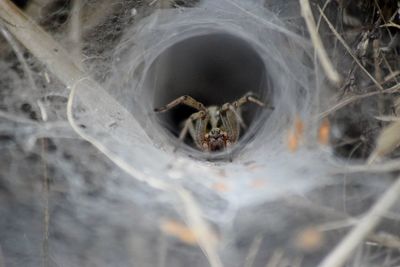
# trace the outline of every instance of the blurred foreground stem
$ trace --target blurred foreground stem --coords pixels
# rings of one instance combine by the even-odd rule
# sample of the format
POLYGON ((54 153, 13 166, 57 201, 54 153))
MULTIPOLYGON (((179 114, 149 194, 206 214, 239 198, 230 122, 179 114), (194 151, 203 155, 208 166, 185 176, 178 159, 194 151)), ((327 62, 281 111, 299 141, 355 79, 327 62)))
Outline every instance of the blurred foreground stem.
POLYGON ((318 267, 341 267, 354 252, 355 248, 363 242, 379 223, 384 215, 390 210, 392 206, 396 203, 400 196, 400 176, 394 183, 364 216, 359 222, 337 246, 323 261, 318 267))
POLYGON ((50 70, 65 84, 71 88, 74 84, 85 76, 81 68, 74 63, 74 61, 62 46, 61 46, 50 36, 34 21, 28 17, 17 7, 10 0, 0 0, 0 21, 14 36, 19 41, 50 70))

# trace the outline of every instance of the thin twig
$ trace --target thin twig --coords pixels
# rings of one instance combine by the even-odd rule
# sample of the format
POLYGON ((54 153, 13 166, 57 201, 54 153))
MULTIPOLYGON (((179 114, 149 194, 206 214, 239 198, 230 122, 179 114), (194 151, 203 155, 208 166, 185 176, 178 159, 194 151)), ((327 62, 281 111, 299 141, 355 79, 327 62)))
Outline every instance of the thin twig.
MULTIPOLYGON (((387 75, 384 79, 383 83, 386 83, 392 80, 392 79, 396 79, 396 77, 400 75, 400 71, 398 70, 393 72, 390 68, 390 72, 391 73, 387 75)), ((385 57, 383 57, 388 68, 389 68, 391 67, 390 66, 387 61, 385 57)), ((397 79, 396 82, 398 82, 397 79)))
POLYGON ((358 59, 354 54, 352 51, 352 49, 348 46, 346 42, 342 37, 336 30, 332 24, 321 9, 319 6, 318 8, 321 15, 324 19, 328 26, 334 34, 335 36, 340 42, 347 51, 351 56, 356 63, 362 70, 371 80, 382 92, 383 88, 379 82, 368 72, 358 59))
POLYGON ((374 39, 372 44, 373 48, 373 55, 375 74, 375 78, 380 85, 383 81, 383 77, 382 71, 380 67, 380 40, 378 39, 374 39))
POLYGON ((397 201, 400 195, 400 176, 382 196, 351 231, 321 263, 318 267, 341 267, 353 253, 357 246, 363 242, 379 223, 384 215, 397 201))
POLYGON ((389 160, 381 163, 367 164, 356 165, 356 164, 348 166, 337 172, 337 174, 340 173, 386 173, 400 170, 400 160, 389 160))
POLYGON ((374 116, 375 119, 380 121, 387 122, 395 122, 400 121, 400 117, 394 116, 374 116))
POLYGON ((390 94, 398 92, 400 89, 400 84, 397 84, 392 87, 387 89, 385 89, 382 91, 376 91, 363 94, 359 95, 355 95, 348 98, 336 104, 330 108, 323 112, 319 114, 319 119, 321 119, 342 108, 350 104, 362 99, 373 96, 381 94, 390 94))
POLYGON ((310 5, 309 0, 300 0, 301 12, 305 20, 312 41, 320 62, 328 78, 334 85, 338 85, 340 83, 341 79, 339 74, 333 66, 324 47, 322 42, 318 33, 317 27, 312 13, 310 5))
POLYGON ((39 125, 39 123, 37 121, 30 119, 15 115, 4 111, 0 110, 0 118, 1 118, 17 123, 28 124, 35 125, 39 125))
POLYGON ((400 25, 392 22, 388 22, 390 23, 387 23, 379 26, 382 27, 394 27, 398 29, 400 29, 400 25))
MULTIPOLYGON (((314 68, 315 74, 315 87, 317 90, 318 93, 320 90, 320 75, 320 71, 318 67, 316 67, 314 68)), ((314 66, 317 66, 318 62, 317 63, 318 59, 317 51, 318 50, 314 49, 313 58, 313 62, 314 66)), ((315 102, 314 104, 316 108, 316 112, 318 112, 320 105, 320 100, 319 98, 315 98, 315 102)), ((322 18, 320 15, 317 21, 316 30, 318 32, 319 32, 322 19, 322 18)), ((324 6, 323 4, 322 10, 325 10, 328 5, 330 2, 330 0, 326 0, 324 6)))
POLYGON ((367 164, 359 165, 354 165, 350 166, 346 169, 343 170, 343 172, 348 173, 362 173, 360 172, 369 173, 384 173, 398 171, 400 170, 400 160, 396 159, 398 160, 388 160, 384 162, 375 164, 371 164, 365 165, 367 164))

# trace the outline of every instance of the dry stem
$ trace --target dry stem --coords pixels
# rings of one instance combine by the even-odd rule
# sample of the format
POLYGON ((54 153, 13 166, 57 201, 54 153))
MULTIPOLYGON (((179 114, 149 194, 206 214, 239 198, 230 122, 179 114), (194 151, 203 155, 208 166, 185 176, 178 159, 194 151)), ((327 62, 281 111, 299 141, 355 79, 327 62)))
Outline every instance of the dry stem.
POLYGON ((373 242, 381 246, 388 247, 386 248, 391 248, 395 249, 400 250, 400 240, 399 236, 390 234, 388 233, 380 233, 371 235, 368 237, 368 241, 373 242))
POLYGON ((301 11, 304 18, 306 22, 307 27, 309 31, 312 42, 316 51, 321 64, 328 78, 334 85, 338 85, 341 79, 340 76, 333 66, 324 47, 319 35, 315 21, 311 9, 310 4, 308 0, 300 0, 301 11))

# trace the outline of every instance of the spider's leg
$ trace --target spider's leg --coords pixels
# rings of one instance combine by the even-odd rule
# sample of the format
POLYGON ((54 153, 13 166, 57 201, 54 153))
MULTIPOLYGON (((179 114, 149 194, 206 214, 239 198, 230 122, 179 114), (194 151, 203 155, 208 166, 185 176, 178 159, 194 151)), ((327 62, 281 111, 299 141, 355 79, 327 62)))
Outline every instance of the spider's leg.
POLYGON ((247 93, 246 95, 231 103, 226 103, 221 107, 220 112, 221 121, 224 128, 228 135, 228 139, 232 145, 236 143, 239 137, 240 131, 240 126, 247 128, 241 116, 240 107, 245 104, 250 103, 254 103, 262 107, 265 107, 265 103, 256 98, 252 93, 247 93))
POLYGON ((233 104, 229 103, 226 103, 221 107, 220 114, 226 114, 228 110, 229 111, 231 112, 235 115, 237 122, 242 126, 245 130, 247 127, 242 118, 241 114, 240 109, 235 107, 233 104))
POLYGON ((200 111, 205 111, 206 109, 204 105, 198 101, 191 97, 187 95, 184 95, 172 101, 166 105, 162 107, 153 109, 156 112, 163 112, 167 111, 172 108, 180 104, 184 104, 200 111))
MULTIPOLYGON (((197 146, 199 146, 199 142, 203 141, 204 137, 200 138, 201 134, 200 136, 199 130, 201 130, 198 125, 203 126, 201 125, 205 124, 204 128, 204 132, 206 128, 206 123, 202 122, 205 121, 208 116, 207 117, 207 112, 203 111, 199 111, 199 112, 194 113, 186 120, 183 128, 180 133, 179 138, 179 145, 182 143, 188 132, 188 130, 190 134, 197 146), (196 124, 196 129, 193 125, 193 121, 197 121, 196 124), (201 123, 198 122, 200 121, 201 123)), ((178 145, 174 150, 175 152, 178 148, 178 145)), ((201 135, 204 136, 205 133, 201 135)), ((200 145, 199 149, 202 146, 200 145)))
POLYGON ((196 139, 196 133, 195 128, 193 124, 193 120, 192 122, 188 124, 188 127, 189 133, 191 137, 195 142, 196 139))
POLYGON ((238 108, 243 105, 249 103, 254 103, 258 105, 258 106, 265 107, 265 103, 264 103, 257 98, 251 93, 248 93, 239 99, 233 102, 232 105, 236 108, 238 108))
MULTIPOLYGON (((254 103, 261 107, 266 107, 266 104, 257 98, 250 92, 246 94, 246 95, 235 101, 231 104, 228 103, 223 106, 223 109, 226 105, 225 109, 228 108, 236 115, 236 118, 241 126, 246 129, 246 125, 243 121, 240 110, 240 107, 248 103, 254 103)), ((272 106, 267 106, 267 108, 274 109, 272 106)))
POLYGON ((241 126, 245 129, 247 128, 247 127, 242 118, 241 113, 239 108, 235 108, 232 104, 229 104, 229 109, 236 117, 236 118, 241 126))
POLYGON ((227 103, 221 107, 220 113, 220 117, 222 124, 222 125, 228 136, 228 140, 231 144, 232 145, 236 143, 239 137, 240 129, 240 125, 239 121, 237 117, 237 113, 232 112, 231 107, 230 109, 231 104, 227 103))
POLYGON ((197 147, 201 150, 206 151, 208 150, 208 145, 207 148, 203 146, 205 142, 205 136, 207 132, 207 125, 209 124, 210 118, 210 114, 207 112, 205 112, 202 117, 196 120, 195 127, 194 129, 193 127, 192 137, 197 147))

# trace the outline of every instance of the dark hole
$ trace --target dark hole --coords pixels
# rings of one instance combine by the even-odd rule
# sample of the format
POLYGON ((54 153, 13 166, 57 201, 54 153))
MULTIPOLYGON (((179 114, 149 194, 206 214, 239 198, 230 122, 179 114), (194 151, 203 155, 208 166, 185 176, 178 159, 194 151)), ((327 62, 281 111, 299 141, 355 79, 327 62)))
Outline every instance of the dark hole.
POLYGON ((26 7, 29 1, 30 0, 12 0, 12 2, 20 8, 22 9, 26 7))
MULTIPOLYGON (((248 41, 228 33, 214 33, 189 38, 175 44, 164 51, 152 64, 148 72, 145 85, 149 90, 154 92, 153 108, 163 106, 178 97, 185 95, 190 95, 207 106, 214 105, 221 105, 225 103, 234 101, 251 91, 263 100, 269 98, 271 93, 269 87, 266 67, 259 53, 248 41)), ((197 110, 184 106, 179 106, 159 115, 160 123, 175 135, 179 134, 183 122, 197 110)), ((249 104, 242 109, 243 120, 249 126, 260 109, 253 104, 249 104)), ((191 143, 190 138, 186 142, 191 143)))

